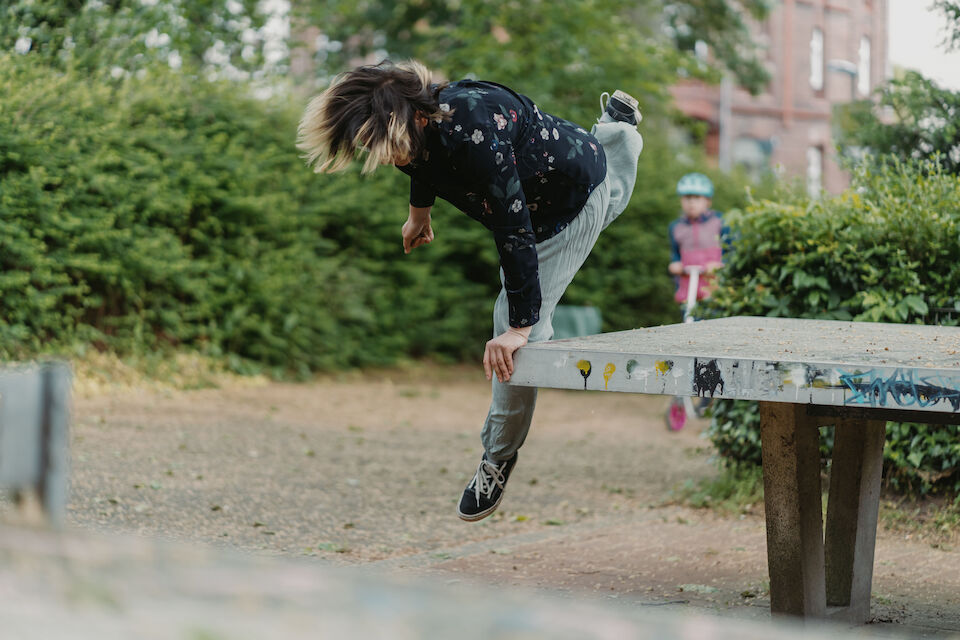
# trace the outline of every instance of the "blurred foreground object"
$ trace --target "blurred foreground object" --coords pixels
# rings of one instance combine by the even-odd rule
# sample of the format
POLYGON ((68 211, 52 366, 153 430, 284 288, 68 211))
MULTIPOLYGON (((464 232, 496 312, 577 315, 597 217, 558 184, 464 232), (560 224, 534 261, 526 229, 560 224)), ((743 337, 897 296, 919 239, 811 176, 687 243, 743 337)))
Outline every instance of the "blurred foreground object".
MULTIPOLYGON (((19 531, 0 528, 0 611, 4 638, 30 639, 229 638, 236 640, 260 638, 455 638, 462 640, 509 638, 536 640, 655 638, 659 640, 755 640, 832 639, 880 637, 863 630, 854 634, 842 628, 784 620, 774 622, 712 618, 690 607, 670 610, 646 607, 643 603, 564 597, 529 590, 462 583, 458 580, 415 578, 363 570, 331 567, 315 561, 268 558, 147 540, 143 538, 19 531)), ((896 637, 885 629, 882 638, 896 637)))
POLYGON ((0 488, 12 491, 21 519, 36 521, 38 516, 30 510, 39 503, 43 512, 42 520, 57 529, 62 525, 67 495, 67 461, 70 383, 70 369, 65 363, 51 362, 37 365, 24 365, 0 370, 0 488))

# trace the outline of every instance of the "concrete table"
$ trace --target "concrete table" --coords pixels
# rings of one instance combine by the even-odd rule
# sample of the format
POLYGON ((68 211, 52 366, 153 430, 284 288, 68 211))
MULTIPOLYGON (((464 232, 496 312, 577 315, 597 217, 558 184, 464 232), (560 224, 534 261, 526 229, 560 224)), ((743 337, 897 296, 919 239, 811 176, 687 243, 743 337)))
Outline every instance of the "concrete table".
POLYGON ((759 400, 771 603, 771 612, 861 622, 868 621, 886 420, 952 424, 960 423, 960 328, 771 318, 736 317, 612 333, 528 345, 518 351, 511 383, 528 386, 759 400), (822 515, 818 426, 836 425, 825 532, 822 515))

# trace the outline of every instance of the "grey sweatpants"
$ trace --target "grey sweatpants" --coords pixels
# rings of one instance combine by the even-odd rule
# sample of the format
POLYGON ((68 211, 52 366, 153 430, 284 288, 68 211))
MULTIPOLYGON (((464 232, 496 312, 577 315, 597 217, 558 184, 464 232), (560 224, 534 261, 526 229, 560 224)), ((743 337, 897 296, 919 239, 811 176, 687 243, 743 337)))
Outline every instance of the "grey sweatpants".
MULTIPOLYGON (((603 182, 594 189, 578 216, 560 233, 536 245, 538 258, 541 295, 540 320, 532 328, 528 341, 532 343, 551 339, 553 335, 552 319, 555 309, 565 290, 588 256, 600 234, 627 206, 635 184, 638 158, 643 142, 635 127, 622 122, 601 122, 594 126, 592 132, 603 146, 607 161, 607 175, 603 182)), ((498 382, 495 375, 492 382, 492 400, 482 433, 481 440, 489 459, 499 462, 511 458, 524 442, 532 419, 537 397, 537 389, 498 382)), ((509 328, 506 290, 502 287, 494 307, 494 337, 504 333, 509 328)))

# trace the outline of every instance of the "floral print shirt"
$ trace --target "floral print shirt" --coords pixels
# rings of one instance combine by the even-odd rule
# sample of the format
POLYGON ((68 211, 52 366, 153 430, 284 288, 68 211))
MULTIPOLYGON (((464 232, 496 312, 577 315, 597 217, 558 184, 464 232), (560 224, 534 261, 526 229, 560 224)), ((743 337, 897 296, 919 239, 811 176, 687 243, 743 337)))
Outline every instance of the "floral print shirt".
POLYGON ((424 150, 418 158, 399 169, 411 176, 410 204, 416 207, 431 207, 438 195, 491 230, 499 253, 508 303, 510 327, 524 327, 538 323, 541 299, 536 244, 561 232, 579 213, 591 192, 606 177, 606 159, 600 143, 588 131, 572 123, 541 111, 530 99, 494 82, 463 80, 450 84, 440 91, 440 110, 451 113, 451 119, 428 124, 424 150))

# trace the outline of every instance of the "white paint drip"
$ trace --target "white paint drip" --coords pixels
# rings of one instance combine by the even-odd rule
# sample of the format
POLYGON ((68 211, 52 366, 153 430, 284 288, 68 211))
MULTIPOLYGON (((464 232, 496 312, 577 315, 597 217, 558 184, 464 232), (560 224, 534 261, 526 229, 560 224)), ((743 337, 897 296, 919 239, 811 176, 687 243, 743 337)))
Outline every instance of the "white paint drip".
POLYGON ((788 380, 799 389, 799 388, 805 384, 806 380, 806 371, 804 367, 800 366, 796 366, 788 370, 786 380, 788 380))
POLYGON ((636 371, 631 375, 640 381, 642 388, 646 390, 647 386, 647 382, 650 375, 650 371, 643 369, 645 370, 636 371))

